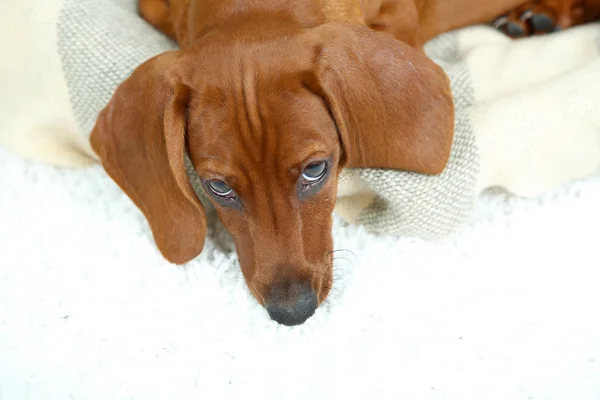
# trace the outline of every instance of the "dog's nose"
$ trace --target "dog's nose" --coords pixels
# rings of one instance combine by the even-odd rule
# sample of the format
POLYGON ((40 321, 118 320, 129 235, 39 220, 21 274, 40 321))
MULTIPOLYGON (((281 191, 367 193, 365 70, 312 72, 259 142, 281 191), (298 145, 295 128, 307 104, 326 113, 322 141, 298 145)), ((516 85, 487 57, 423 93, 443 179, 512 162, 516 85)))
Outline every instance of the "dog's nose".
POLYGON ((318 305, 318 302, 316 293, 310 284, 287 283, 275 285, 271 288, 270 294, 266 300, 266 308, 271 319, 283 325, 289 326, 300 325, 313 315, 318 305))

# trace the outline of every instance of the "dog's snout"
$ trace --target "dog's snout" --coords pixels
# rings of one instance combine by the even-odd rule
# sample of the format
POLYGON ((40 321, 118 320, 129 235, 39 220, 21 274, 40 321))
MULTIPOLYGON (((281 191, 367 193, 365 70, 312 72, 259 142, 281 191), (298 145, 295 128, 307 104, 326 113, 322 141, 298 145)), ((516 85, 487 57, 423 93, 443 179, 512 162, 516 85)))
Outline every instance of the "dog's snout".
POLYGON ((289 326, 300 325, 313 315, 318 305, 317 294, 310 284, 306 283, 295 283, 285 282, 272 286, 270 293, 266 300, 266 308, 271 319, 283 325, 289 326))

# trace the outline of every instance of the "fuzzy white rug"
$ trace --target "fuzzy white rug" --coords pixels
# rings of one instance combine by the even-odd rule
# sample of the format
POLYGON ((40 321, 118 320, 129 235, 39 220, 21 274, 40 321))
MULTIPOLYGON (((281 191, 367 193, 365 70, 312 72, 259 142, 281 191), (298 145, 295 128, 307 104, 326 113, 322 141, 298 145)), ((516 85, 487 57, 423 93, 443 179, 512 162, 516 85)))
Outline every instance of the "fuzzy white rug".
POLYGON ((592 177, 535 200, 521 200, 494 193, 481 199, 467 230, 455 239, 439 244, 366 233, 362 228, 335 223, 335 247, 353 250, 336 268, 335 287, 327 302, 304 326, 289 328, 276 325, 249 294, 236 263, 235 253, 224 250, 213 234, 200 258, 183 268, 170 265, 159 256, 142 215, 99 167, 74 172, 22 161, 0 150, 0 396, 1 400, 108 399, 314 399, 354 398, 369 399, 558 399, 597 400, 600 396, 600 258, 598 254, 598 228, 600 224, 600 176, 592 177))

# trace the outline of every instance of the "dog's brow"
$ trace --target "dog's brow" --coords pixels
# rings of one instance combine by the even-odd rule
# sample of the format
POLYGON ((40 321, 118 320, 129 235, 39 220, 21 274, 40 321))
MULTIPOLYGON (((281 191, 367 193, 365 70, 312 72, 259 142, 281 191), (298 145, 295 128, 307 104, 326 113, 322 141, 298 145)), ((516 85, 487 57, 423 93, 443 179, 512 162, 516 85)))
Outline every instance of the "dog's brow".
POLYGON ((320 160, 329 158, 331 155, 331 150, 333 150, 324 144, 324 143, 316 141, 311 141, 293 153, 291 154, 295 154, 291 159, 288 155, 287 160, 291 160, 289 166, 298 167, 308 162, 320 160))
POLYGON ((210 175, 214 178, 223 179, 227 180, 236 175, 232 168, 231 168, 224 162, 215 157, 200 160, 195 167, 196 170, 203 175, 202 177, 206 179, 210 175))

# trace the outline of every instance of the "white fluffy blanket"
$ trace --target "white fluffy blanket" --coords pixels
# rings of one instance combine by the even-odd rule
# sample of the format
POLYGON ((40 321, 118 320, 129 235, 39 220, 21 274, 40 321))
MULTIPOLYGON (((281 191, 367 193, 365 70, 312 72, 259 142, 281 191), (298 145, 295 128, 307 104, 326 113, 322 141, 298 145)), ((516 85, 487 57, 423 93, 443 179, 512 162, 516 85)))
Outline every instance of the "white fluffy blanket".
MULTIPOLYGON (((325 305, 304 326, 289 328, 276 325, 249 294, 229 242, 216 223, 201 256, 184 267, 170 266, 157 251, 143 216, 97 165, 85 170, 66 170, 20 159, 0 148, 0 400, 43 399, 253 399, 324 399, 345 398, 378 399, 558 399, 597 400, 600 396, 600 336, 597 228, 600 224, 600 175, 566 185, 544 196, 527 200, 496 193, 480 198, 465 231, 454 238, 436 242, 369 233, 361 226, 335 221, 335 247, 352 250, 335 267, 335 286, 325 305)), ((549 149, 529 148, 523 137, 538 138, 546 132, 561 143, 579 143, 598 129, 600 59, 597 51, 598 25, 541 38, 511 43, 485 27, 463 31, 461 53, 471 67, 475 95, 470 109, 479 143, 491 164, 482 165, 482 182, 510 183, 526 195, 573 175, 575 161, 563 164, 568 176, 559 177, 560 163, 546 177, 541 170, 531 174, 540 178, 539 186, 519 186, 518 176, 502 176, 496 168, 501 164, 521 163, 520 172, 532 171, 537 157, 549 149)), ((0 82, 6 93, 31 93, 19 103, 2 103, 1 120, 14 122, 0 126, 0 140, 6 147, 35 156, 35 148, 21 146, 19 133, 39 120, 27 111, 42 110, 53 123, 36 132, 38 143, 54 128, 74 127, 75 122, 44 106, 52 98, 57 108, 69 103, 62 89, 40 79, 26 86, 9 72, 15 66, 0 64, 0 82)), ((50 38, 21 36, 19 40, 1 42, 21 51, 43 51, 50 38)), ((36 72, 58 67, 49 63, 39 63, 36 72)))
POLYGON ((335 246, 354 251, 336 265, 335 286, 327 302, 305 325, 291 329, 275 324, 249 294, 233 253, 223 250, 217 236, 211 236, 202 255, 184 268, 167 264, 158 253, 140 213, 99 167, 74 172, 25 162, 0 150, 0 398, 4 400, 80 400, 251 399, 423 399, 496 400, 557 399, 597 400, 600 396, 600 348, 598 227, 600 223, 600 176, 589 178, 535 200, 522 200, 497 194, 481 198, 466 231, 456 239, 440 243, 371 234, 359 226, 334 225, 335 246))

